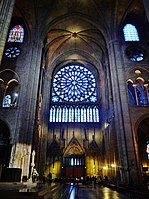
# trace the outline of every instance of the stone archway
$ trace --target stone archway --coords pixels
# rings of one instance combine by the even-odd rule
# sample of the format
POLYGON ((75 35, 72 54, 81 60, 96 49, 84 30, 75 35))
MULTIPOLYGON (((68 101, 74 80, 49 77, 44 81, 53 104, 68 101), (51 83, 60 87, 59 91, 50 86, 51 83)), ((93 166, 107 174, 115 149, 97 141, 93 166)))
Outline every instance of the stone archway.
POLYGON ((64 177, 67 179, 81 179, 81 177, 85 176, 85 168, 84 149, 79 142, 77 138, 73 135, 73 136, 65 150, 64 155, 64 160, 63 164, 64 168, 64 177))
POLYGON ((137 133, 138 139, 138 143, 139 157, 141 169, 142 176, 144 176, 148 178, 149 178, 149 156, 147 152, 147 144, 149 144, 149 118, 144 118, 140 123, 138 126, 137 133))

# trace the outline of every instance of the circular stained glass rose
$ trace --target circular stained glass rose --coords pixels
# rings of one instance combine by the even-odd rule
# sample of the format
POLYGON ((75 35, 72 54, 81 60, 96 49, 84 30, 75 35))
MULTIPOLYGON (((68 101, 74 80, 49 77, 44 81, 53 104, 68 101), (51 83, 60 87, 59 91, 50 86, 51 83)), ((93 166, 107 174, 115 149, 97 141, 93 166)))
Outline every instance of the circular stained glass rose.
POLYGON ((62 68, 55 74, 53 81, 52 100, 54 102, 80 102, 84 101, 89 102, 95 102, 97 101, 96 88, 96 83, 95 78, 92 72, 90 71, 85 67, 81 65, 69 65, 62 68))
POLYGON ((11 58, 15 58, 19 56, 20 54, 20 49, 17 47, 11 47, 7 49, 5 53, 6 57, 11 58))

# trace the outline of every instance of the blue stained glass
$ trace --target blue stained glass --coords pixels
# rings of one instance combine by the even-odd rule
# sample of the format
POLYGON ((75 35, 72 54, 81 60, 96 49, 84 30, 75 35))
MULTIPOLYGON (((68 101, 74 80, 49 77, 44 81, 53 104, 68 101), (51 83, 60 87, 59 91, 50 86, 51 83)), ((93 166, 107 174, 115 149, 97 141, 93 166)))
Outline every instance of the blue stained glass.
MULTIPOLYGON (((82 66, 76 65, 70 65, 60 69, 55 75, 53 81, 52 101, 55 102, 75 102, 84 101, 89 102, 89 101, 93 102, 93 99, 90 97, 96 94, 96 83, 95 78, 91 71, 90 71, 86 68, 82 66)), ((94 103, 98 99, 94 97, 94 103)))
POLYGON ((97 103, 97 92, 96 81, 93 73, 90 71, 85 67, 81 65, 68 65, 58 70, 53 79, 51 98, 52 105, 50 108, 50 122, 99 122, 99 107, 95 105, 93 107, 93 103, 97 103), (90 103, 92 101, 92 105, 86 103, 90 103))
POLYGON ((5 53, 5 55, 9 58, 15 58, 19 56, 21 51, 20 50, 18 47, 11 47, 7 49, 5 53))
POLYGON ((126 24, 123 29, 124 35, 125 42, 126 41, 139 41, 138 31, 137 30, 135 26, 131 24, 126 24))
POLYGON ((50 122, 99 122, 99 108, 96 106, 87 106, 89 107, 79 106, 81 107, 72 106, 66 107, 68 106, 62 107, 59 105, 60 106, 55 105, 57 106, 51 106, 50 111, 50 122))

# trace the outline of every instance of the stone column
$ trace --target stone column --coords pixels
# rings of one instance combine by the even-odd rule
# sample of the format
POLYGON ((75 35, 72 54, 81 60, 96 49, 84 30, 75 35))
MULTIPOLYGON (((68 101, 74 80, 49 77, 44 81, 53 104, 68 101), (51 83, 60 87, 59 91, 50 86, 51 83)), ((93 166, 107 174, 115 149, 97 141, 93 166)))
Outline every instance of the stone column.
POLYGON ((34 125, 35 121, 36 109, 38 94, 39 82, 40 80, 41 62, 43 46, 43 43, 38 37, 35 33, 34 35, 34 40, 30 43, 28 57, 26 58, 28 61, 28 67, 26 68, 26 72, 25 76, 22 72, 22 82, 21 93, 20 98, 21 96, 20 102, 24 104, 24 105, 20 107, 18 115, 18 122, 17 120, 18 127, 16 130, 15 144, 16 146, 12 152, 15 155, 11 155, 12 158, 13 156, 13 161, 11 161, 11 167, 22 168, 22 177, 25 176, 29 177, 30 165, 32 146, 33 141, 34 125), (19 153, 24 154, 24 150, 26 153, 23 157, 23 163, 20 163, 21 159, 22 158, 17 158, 19 153))
POLYGON ((48 133, 48 125, 46 125, 49 120, 48 115, 49 117, 49 107, 50 91, 50 84, 51 80, 47 73, 49 72, 46 72, 44 76, 44 86, 42 96, 43 94, 43 100, 41 114, 42 117, 40 123, 41 121, 42 125, 40 129, 40 137, 39 158, 39 162, 40 160, 39 167, 40 177, 41 179, 44 174, 44 172, 46 160, 47 143, 48 133))
POLYGON ((1 0, 0 3, 0 63, 1 65, 1 61, 2 57, 5 44, 7 36, 10 23, 11 19, 14 6, 15 0, 1 0))
MULTIPOLYGON (((32 50, 31 60, 30 65, 30 70, 28 78, 27 90, 26 97, 28 99, 27 102, 26 107, 23 107, 27 109, 25 110, 24 110, 26 114, 26 121, 24 124, 24 128, 22 129, 26 129, 25 132, 26 133, 24 139, 23 137, 23 141, 26 140, 26 144, 28 145, 32 145, 33 133, 35 119, 36 111, 37 100, 38 96, 38 91, 40 78, 41 64, 41 60, 43 47, 43 43, 38 37, 37 40, 33 41, 32 50)), ((28 164, 24 165, 26 169, 26 173, 23 174, 29 176, 29 171, 30 161, 26 161, 28 160, 24 161, 28 164)))
POLYGON ((124 77, 125 77, 125 70, 123 64, 121 43, 117 40, 114 40, 110 41, 108 46, 109 54, 110 68, 112 87, 113 98, 115 117, 114 119, 115 121, 117 140, 119 157, 120 161, 120 168, 121 180, 125 183, 129 183, 131 178, 137 183, 138 179, 137 170, 137 166, 134 147, 132 130, 131 128, 131 124, 129 112, 128 102, 127 98, 126 81, 124 77))
MULTIPOLYGON (((0 3, 0 63, 1 65, 1 61, 3 53, 6 40, 8 32, 9 26, 11 19, 14 6, 15 0, 1 0, 0 3)), ((2 166, 0 163, 0 178, 1 180, 1 176, 2 166)))
POLYGON ((145 0, 143 1, 144 3, 144 7, 148 21, 149 23, 149 0, 145 0))

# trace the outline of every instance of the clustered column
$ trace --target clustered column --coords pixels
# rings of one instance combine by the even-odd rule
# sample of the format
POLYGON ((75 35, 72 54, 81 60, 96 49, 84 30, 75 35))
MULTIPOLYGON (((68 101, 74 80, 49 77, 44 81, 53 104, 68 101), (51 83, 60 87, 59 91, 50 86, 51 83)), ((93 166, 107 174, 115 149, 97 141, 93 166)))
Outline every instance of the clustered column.
POLYGON ((1 62, 3 53, 5 45, 6 40, 9 27, 11 19, 14 6, 15 0, 1 0, 0 3, 0 64, 1 62))
POLYGON ((113 40, 109 42, 109 53, 110 69, 112 80, 111 78, 112 83, 113 99, 115 115, 115 124, 117 127, 116 132, 117 136, 117 140, 119 155, 120 163, 119 167, 120 167, 121 180, 126 183, 130 182, 130 177, 132 176, 133 177, 135 181, 137 181, 137 177, 136 160, 134 159, 135 155, 132 133, 131 128, 131 124, 130 120, 128 104, 126 87, 125 85, 126 83, 124 77, 125 70, 124 68, 122 56, 122 50, 120 41, 116 40, 113 40), (131 173, 135 170, 135 175, 131 175, 131 173))
MULTIPOLYGON (((42 52, 43 46, 43 42, 40 40, 38 39, 34 41, 33 44, 30 66, 30 73, 28 79, 27 92, 27 96, 26 96, 28 100, 26 106, 26 124, 24 124, 24 130, 26 126, 26 132, 25 137, 27 144, 31 145, 32 143, 33 135, 34 121, 36 110, 36 106, 38 91, 38 84, 40 80, 39 77, 40 77, 41 63, 42 52)), ((28 177, 30 159, 27 159, 24 163, 24 174, 22 175, 27 175, 28 177)))

